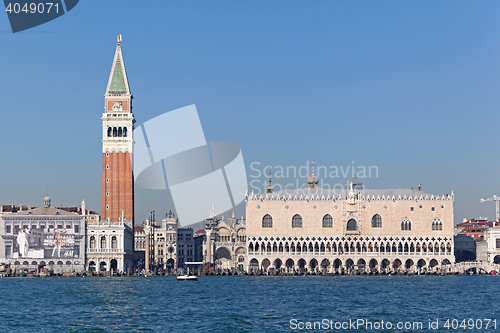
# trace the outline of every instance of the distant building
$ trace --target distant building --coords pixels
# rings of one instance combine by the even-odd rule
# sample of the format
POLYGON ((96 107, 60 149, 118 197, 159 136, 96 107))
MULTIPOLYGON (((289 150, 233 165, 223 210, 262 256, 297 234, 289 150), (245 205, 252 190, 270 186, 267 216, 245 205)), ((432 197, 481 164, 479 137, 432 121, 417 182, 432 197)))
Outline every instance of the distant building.
POLYGON ((484 231, 489 228, 500 225, 500 221, 490 221, 489 222, 487 218, 479 217, 468 220, 466 218, 462 223, 455 225, 455 234, 463 234, 471 237, 476 240, 484 240, 484 231))
POLYGON ((217 218, 214 208, 209 217, 205 222, 205 233, 203 255, 203 262, 217 270, 236 270, 243 272, 247 253, 246 246, 246 224, 244 218, 236 219, 233 212, 232 216, 226 220, 217 218))
POLYGON ((184 227, 185 228, 177 228, 177 264, 179 268, 183 268, 185 263, 194 261, 195 253, 195 243, 193 237, 193 229, 184 227))
POLYGON ((308 185, 305 189, 292 189, 274 192, 272 188, 260 196, 249 194, 246 199, 246 217, 247 253, 246 268, 249 272, 266 271, 279 271, 283 272, 304 271, 315 272, 320 271, 333 273, 338 271, 355 269, 369 271, 437 269, 440 265, 454 263, 453 214, 454 195, 435 195, 412 189, 365 189, 359 180, 355 178, 351 181, 347 189, 339 190, 322 189, 318 186, 319 180, 314 174, 314 166, 311 174, 307 181, 308 185))
POLYGON ((484 239, 476 242, 477 246, 477 259, 481 261, 491 263, 500 264, 500 226, 496 226, 485 229, 484 234, 484 239))
MULTIPOLYGON (((170 211, 162 221, 161 225, 157 225, 153 217, 149 216, 152 221, 147 220, 143 225, 144 235, 145 240, 144 244, 145 250, 145 267, 151 271, 163 271, 170 272, 178 268, 183 268, 185 262, 190 262, 194 261, 195 255, 195 243, 193 237, 193 232, 192 228, 178 228, 178 220, 172 212, 170 211)), ((136 236, 137 241, 140 236, 136 236)))
POLYGON ((134 226, 134 248, 136 252, 144 252, 145 250, 145 232, 143 227, 141 226, 134 226))
POLYGON ((94 220, 99 218, 98 214, 86 209, 84 200, 78 207, 51 207, 51 199, 46 195, 43 208, 30 206, 26 207, 13 205, 0 206, 0 263, 12 266, 11 269, 26 269, 32 271, 49 270, 55 273, 64 272, 79 272, 85 270, 85 228, 86 220, 94 220))
POLYGON ((203 262, 203 245, 205 241, 205 237, 206 237, 204 229, 200 229, 193 234, 193 238, 195 243, 194 256, 194 261, 197 262, 203 262))

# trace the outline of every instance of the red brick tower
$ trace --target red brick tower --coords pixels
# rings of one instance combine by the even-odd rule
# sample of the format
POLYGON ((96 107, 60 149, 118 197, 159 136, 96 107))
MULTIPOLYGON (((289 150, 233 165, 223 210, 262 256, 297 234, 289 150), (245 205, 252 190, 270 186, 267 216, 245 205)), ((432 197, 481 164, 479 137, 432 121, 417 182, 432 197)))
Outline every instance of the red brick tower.
POLYGON ((122 221, 122 217, 133 224, 134 218, 134 183, 132 165, 133 167, 133 132, 135 120, 132 111, 132 102, 133 96, 131 95, 121 49, 121 35, 119 35, 115 54, 105 95, 105 110, 102 116, 103 135, 102 196, 102 219, 108 219, 113 222, 122 221))

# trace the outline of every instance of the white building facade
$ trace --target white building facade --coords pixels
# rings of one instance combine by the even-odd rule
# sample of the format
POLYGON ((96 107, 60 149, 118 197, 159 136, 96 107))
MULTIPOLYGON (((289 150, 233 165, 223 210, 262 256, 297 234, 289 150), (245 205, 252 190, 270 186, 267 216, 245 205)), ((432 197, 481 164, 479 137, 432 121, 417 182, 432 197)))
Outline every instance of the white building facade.
POLYGON ((406 271, 435 270, 442 265, 454 262, 453 227, 453 195, 433 195, 420 190, 400 189, 370 190, 351 182, 349 190, 338 191, 321 189, 317 186, 318 180, 314 173, 308 180, 309 186, 302 190, 286 190, 274 193, 271 184, 268 193, 258 196, 251 194, 246 196, 246 222, 247 247, 246 268, 248 272, 262 272, 269 271, 294 273, 298 272, 325 273, 351 272, 355 270, 378 273, 406 271))

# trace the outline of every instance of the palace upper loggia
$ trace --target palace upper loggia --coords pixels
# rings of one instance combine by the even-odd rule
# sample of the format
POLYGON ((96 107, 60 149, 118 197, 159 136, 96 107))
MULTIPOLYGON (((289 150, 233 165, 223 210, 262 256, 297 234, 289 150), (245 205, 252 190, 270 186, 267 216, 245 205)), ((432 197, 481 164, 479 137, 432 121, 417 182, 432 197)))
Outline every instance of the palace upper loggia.
POLYGON ((247 245, 246 268, 248 272, 268 272, 272 271, 286 273, 301 272, 346 273, 358 269, 370 272, 425 271, 435 269, 444 264, 454 263, 453 194, 435 195, 416 189, 365 189, 363 185, 357 178, 353 178, 344 190, 323 189, 318 186, 319 180, 314 174, 314 165, 305 189, 290 189, 274 192, 271 179, 266 193, 260 195, 250 194, 246 195, 246 221, 247 245))

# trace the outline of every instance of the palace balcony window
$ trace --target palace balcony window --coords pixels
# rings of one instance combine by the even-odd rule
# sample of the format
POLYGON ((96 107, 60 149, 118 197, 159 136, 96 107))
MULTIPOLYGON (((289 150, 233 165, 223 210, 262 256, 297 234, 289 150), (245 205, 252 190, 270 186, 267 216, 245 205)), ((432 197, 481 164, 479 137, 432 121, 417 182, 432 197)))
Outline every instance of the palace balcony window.
POLYGON ((96 241, 94 236, 91 236, 90 241, 90 248, 93 249, 96 247, 96 241))
POLYGON ((273 221, 272 217, 268 214, 266 214, 262 219, 262 228, 272 228, 273 226, 273 221))
POLYGON ((322 222, 322 227, 325 228, 333 228, 333 219, 331 215, 329 214, 327 214, 323 217, 322 222))
POLYGON ((104 249, 106 248, 106 238, 107 237, 103 236, 101 238, 101 248, 104 249))
POLYGON ((371 222, 372 228, 382 228, 382 219, 380 215, 379 214, 375 214, 372 218, 371 222))
POLYGON ((357 229, 357 221, 353 219, 350 219, 347 223, 347 231, 356 231, 357 229))
POLYGON ((497 249, 500 248, 500 238, 497 238, 496 241, 496 247, 497 249))
POLYGON ((438 218, 434 218, 432 222, 431 227, 433 231, 436 230, 443 230, 443 225, 442 221, 438 218))
POLYGON ((292 219, 292 228, 302 228, 302 217, 298 214, 296 214, 292 219))
POLYGON ((401 223, 401 230, 405 231, 409 230, 407 231, 411 230, 411 221, 407 219, 403 219, 403 221, 401 223))

